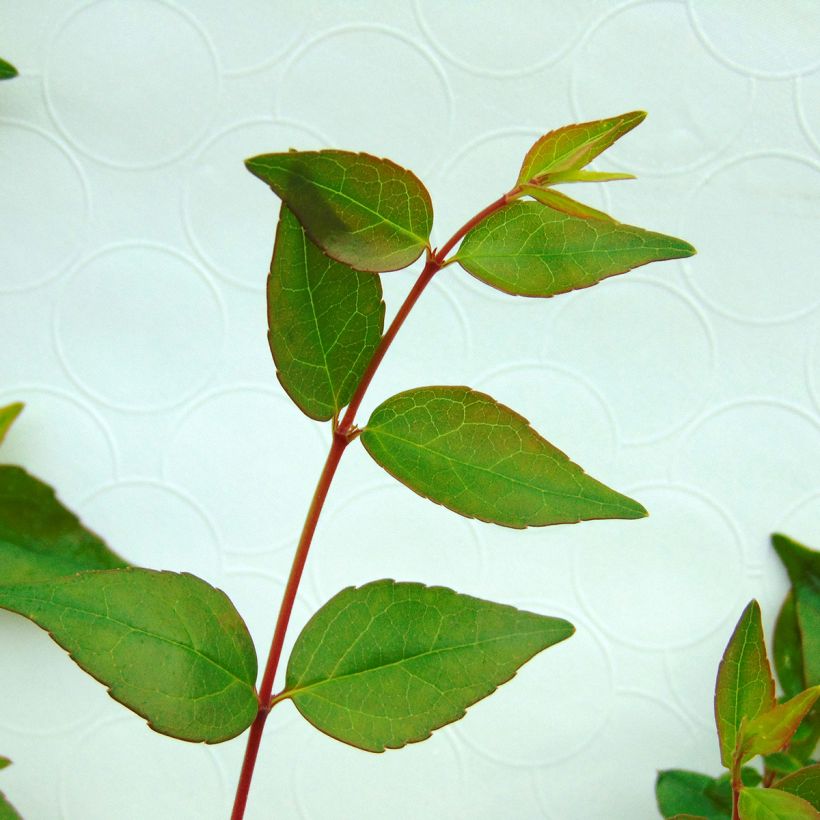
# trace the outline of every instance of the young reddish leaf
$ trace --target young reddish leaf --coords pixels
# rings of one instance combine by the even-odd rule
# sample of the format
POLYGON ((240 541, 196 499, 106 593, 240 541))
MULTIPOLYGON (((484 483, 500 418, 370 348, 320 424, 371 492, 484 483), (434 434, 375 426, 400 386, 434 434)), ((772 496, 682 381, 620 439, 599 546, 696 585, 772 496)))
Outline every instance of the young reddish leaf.
POLYGON ((311 240, 329 256, 357 270, 376 272, 401 269, 415 261, 428 246, 433 214, 429 193, 414 174, 390 161, 365 154, 334 150, 302 152, 295 151, 257 156, 246 161, 248 170, 269 185, 298 218, 311 240))
POLYGON ((775 707, 774 682, 767 657, 759 604, 753 599, 742 614, 728 643, 718 670, 715 697, 715 712, 722 764, 728 768, 732 768, 735 757, 741 724, 745 720, 750 721, 775 707))
POLYGON ((772 788, 764 789, 760 788, 744 789, 740 793, 739 804, 740 820, 820 820, 820 813, 808 802, 792 794, 772 788))
POLYGON ((24 408, 23 403, 14 403, 0 408, 0 443, 2 443, 6 434, 14 421, 24 408))
POLYGON ((741 762, 748 760, 757 755, 767 755, 782 750, 789 741, 806 715, 820 696, 820 685, 800 693, 785 703, 777 705, 773 708, 744 723, 738 743, 741 750, 741 762))
POLYGON ((774 784, 775 788, 795 795, 807 801, 820 812, 820 764, 814 764, 793 773, 781 779, 774 784))
POLYGON ((522 192, 543 204, 556 210, 575 217, 587 219, 594 219, 615 222, 609 215, 590 206, 579 202, 551 188, 531 185, 522 185, 522 192))
POLYGON ((362 273, 331 259, 309 240, 299 221, 284 204, 281 210, 270 274, 267 285, 269 342, 281 384, 304 413, 317 420, 328 420, 349 402, 366 366, 381 338, 385 309, 380 278, 368 273, 362 273))
POLYGON ((6 80, 18 76, 18 72, 16 68, 8 62, 0 58, 0 80, 6 80))
POLYGON ((458 261, 467 272, 489 285, 512 295, 535 297, 547 297, 594 285, 604 279, 652 262, 691 256, 696 250, 683 240, 613 221, 572 216, 534 202, 515 201, 491 214, 468 233, 451 261, 458 261))
POLYGON ((343 742, 371 752, 397 748, 429 738, 431 732, 464 716, 465 710, 514 676, 519 667, 539 652, 571 636, 575 629, 567 622, 467 596, 442 587, 429 587, 416 583, 400 583, 387 579, 343 590, 321 608, 307 624, 295 643, 288 665, 285 691, 279 698, 290 698, 304 717, 323 732, 343 742))
POLYGON ((806 687, 803 659, 801 633, 797 618, 794 591, 790 590, 783 602, 775 626, 773 644, 773 657, 778 679, 783 690, 787 697, 793 697, 806 687))
POLYGON ((83 572, 46 583, 0 587, 0 606, 28 618, 47 631, 81 668, 105 685, 112 697, 147 720, 154 731, 189 741, 220 742, 240 734, 256 718, 258 704, 255 689, 257 662, 252 640, 241 617, 225 594, 193 575, 129 568, 116 570, 83 572))
POLYGON ((108 547, 103 540, 82 525, 78 518, 58 501, 52 488, 16 466, 0 466, 0 584, 32 583, 72 574, 82 570, 125 568, 125 562, 108 547))
POLYGON ((518 179, 518 183, 524 183, 547 174, 557 174, 581 169, 621 137, 638 125, 646 116, 646 112, 634 111, 611 118, 566 126, 550 132, 543 136, 534 144, 525 157, 518 179))
POLYGON ((606 518, 641 518, 647 513, 639 503, 618 493, 595 480, 532 429, 526 419, 485 394, 463 387, 424 387, 397 394, 375 409, 361 436, 362 443, 377 463, 415 492, 458 513, 492 523, 519 528, 606 518))

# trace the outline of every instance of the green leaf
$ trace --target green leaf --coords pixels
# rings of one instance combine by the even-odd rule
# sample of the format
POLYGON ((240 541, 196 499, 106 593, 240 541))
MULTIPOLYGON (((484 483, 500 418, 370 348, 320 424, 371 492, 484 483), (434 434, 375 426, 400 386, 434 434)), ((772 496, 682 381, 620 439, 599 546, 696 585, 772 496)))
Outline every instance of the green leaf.
POLYGON ((732 801, 731 788, 727 782, 724 788, 716 789, 719 783, 716 779, 699 773, 683 770, 668 770, 659 772, 656 782, 656 796, 659 810, 664 818, 669 818, 675 815, 687 814, 704 817, 708 820, 731 820, 732 801))
POLYGON ((744 789, 740 791, 739 807, 741 820, 820 820, 820 813, 812 807, 810 803, 794 795, 773 788, 763 789, 744 789))
POLYGON ((788 775, 774 784, 775 788, 795 795, 807 801, 820 812, 820 764, 815 764, 788 775))
POLYGON ((487 395, 464 387, 423 387, 397 394, 375 409, 360 439, 378 464, 417 493, 460 514, 493 523, 519 528, 606 518, 640 518, 648 514, 639 503, 612 490, 591 477, 532 429, 526 419, 487 395))
POLYGON ((764 761, 766 769, 782 775, 790 774, 799 770, 803 767, 804 762, 790 753, 784 752, 777 752, 764 756, 764 761))
POLYGON ((413 583, 400 583, 387 579, 343 590, 317 612, 298 637, 288 664, 285 697, 291 698, 302 715, 318 729, 336 739, 374 753, 426 739, 432 731, 461 718, 469 706, 493 692, 500 685, 511 679, 522 664, 544 649, 570 637, 575 629, 565 620, 546 617, 456 593, 449 589, 413 583))
POLYGON ((458 261, 464 269, 481 281, 509 294, 534 297, 547 297, 594 285, 604 279, 652 262, 691 256, 696 250, 683 240, 617 222, 573 216, 536 203, 518 200, 500 209, 483 220, 467 234, 452 261, 458 261))
POLYGON ((790 590, 785 598, 778 616, 775 627, 773 645, 773 655, 775 667, 780 684, 787 697, 793 697, 806 687, 802 648, 802 637, 797 618, 794 591, 790 590))
POLYGON ((804 718, 820 696, 820 685, 800 693, 785 703, 777 705, 773 708, 744 723, 739 744, 742 751, 741 760, 747 760, 757 755, 772 754, 783 749, 790 740, 804 718))
POLYGON ((0 587, 0 606, 29 618, 48 632, 85 671, 107 686, 112 697, 146 719, 155 731, 189 741, 220 742, 236 736, 249 726, 257 714, 257 699, 254 686, 257 672, 255 651, 246 626, 226 595, 193 575, 129 568, 116 570, 86 572, 40 584, 0 587))
POLYGON ((549 184, 600 182, 627 180, 636 179, 635 175, 629 173, 611 172, 604 172, 585 170, 576 170, 548 175, 549 184))
POLYGON ((776 534, 772 536, 772 544, 786 568, 794 590, 796 615, 801 637, 805 685, 812 686, 820 684, 820 552, 814 551, 792 539, 780 534, 776 534))
POLYGON ((522 192, 541 203, 553 209, 572 216, 585 219, 594 219, 615 222, 609 215, 590 206, 579 202, 551 188, 531 185, 522 185, 522 192))
POLYGON ((23 403, 18 402, 0 408, 0 443, 2 443, 9 429, 18 416, 22 411, 24 407, 23 403))
POLYGON ((0 58, 0 80, 6 80, 18 76, 18 72, 16 68, 8 62, 0 58))
MULTIPOLYGON (((19 814, 4 796, 3 792, 0 792, 0 820, 23 820, 19 814)), ((7 757, 0 756, 0 770, 5 768, 11 764, 11 762, 7 757)))
POLYGON ((759 606, 756 600, 752 600, 745 609, 728 643, 718 670, 715 698, 715 714, 723 766, 732 769, 741 726, 743 720, 750 721, 773 708, 775 704, 774 684, 767 656, 759 606))
POLYGON ((380 278, 371 274, 359 272, 331 259, 309 240, 297 218, 283 205, 281 210, 270 274, 267 285, 269 342, 281 384, 301 410, 314 419, 328 420, 348 403, 381 337, 385 311, 380 278))
POLYGON ((711 820, 711 818, 706 817, 698 815, 684 814, 678 814, 673 816, 670 820, 711 820))
POLYGON ((365 154, 333 150, 304 152, 295 151, 257 156, 246 161, 248 170, 269 185, 273 190, 296 215, 315 244, 334 259, 358 270, 377 272, 401 269, 415 261, 427 247, 432 224, 432 206, 429 193, 415 175, 390 161, 365 154))
POLYGON ((32 583, 72 574, 82 570, 122 568, 127 565, 98 536, 84 527, 77 517, 58 501, 52 488, 18 467, 3 465, 0 469, 0 584, 32 583))
POLYGON ((550 132, 543 136, 534 144, 525 157, 518 179, 519 184, 547 174, 560 174, 581 169, 615 142, 643 121, 647 112, 634 111, 611 118, 566 126, 550 132))

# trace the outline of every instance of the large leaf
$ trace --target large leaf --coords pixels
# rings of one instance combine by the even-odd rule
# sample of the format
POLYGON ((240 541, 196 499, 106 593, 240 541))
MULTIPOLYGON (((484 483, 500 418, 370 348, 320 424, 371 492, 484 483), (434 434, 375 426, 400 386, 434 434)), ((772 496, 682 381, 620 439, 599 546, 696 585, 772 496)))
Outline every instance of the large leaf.
POLYGON ((296 215, 313 241, 329 256, 358 270, 379 272, 404 268, 416 260, 427 247, 432 224, 432 206, 429 194, 415 175, 390 161, 363 154, 334 150, 262 154, 246 161, 247 168, 270 187, 296 215))
POLYGON ((820 696, 820 685, 804 691, 788 701, 773 708, 744 723, 739 741, 742 751, 741 759, 745 761, 757 755, 767 755, 782 750, 791 739, 801 722, 820 696))
POLYGON ((757 601, 752 600, 744 610, 728 643, 718 670, 715 698, 715 714, 723 766, 732 769, 741 725, 744 720, 750 721, 773 708, 775 704, 774 683, 766 652, 760 609, 757 601))
MULTIPOLYGON (((550 132, 543 136, 534 144, 525 157, 518 179, 519 184, 547 175, 559 175, 572 176, 566 172, 577 171, 585 166, 621 137, 642 122, 646 115, 644 111, 633 111, 612 118, 570 125, 550 132)), ((608 178, 622 178, 621 175, 607 175, 608 178)))
POLYGON ((772 536, 773 546, 786 567, 794 591, 797 622, 800 629, 805 685, 812 686, 820 684, 820 552, 811 549, 784 535, 776 534, 772 536))
POLYGON ((739 803, 740 820, 820 820, 820 813, 808 802, 792 794, 772 788, 764 789, 741 789, 739 803))
POLYGON ((326 256, 308 238, 300 223, 288 208, 282 205, 267 289, 269 330, 268 337, 280 382, 294 401, 308 416, 320 420, 330 419, 348 403, 381 337, 385 312, 380 278, 372 274, 359 272, 326 256))
POLYGON ((232 738, 248 727, 258 713, 255 686, 257 662, 252 640, 243 621, 226 595, 195 576, 143 569, 127 569, 85 572, 48 583, 0 587, 0 606, 29 618, 47 631, 83 669, 108 687, 111 696, 143 717, 158 732, 186 740, 214 743, 232 738))
MULTIPOLYGON (((683 770, 668 770, 659 772, 656 782, 656 796, 660 812, 665 818, 691 816, 695 815, 711 820, 730 820, 732 811, 732 789, 729 775, 714 778, 695 772, 683 770)), ((743 767, 741 773, 742 782, 746 785, 753 786, 759 784, 761 780, 760 774, 752 767, 743 767)))
POLYGON ((783 690, 787 697, 793 697, 806 687, 803 658, 801 633, 797 618, 794 591, 790 590, 784 600, 776 622, 773 643, 773 657, 778 679, 783 690))
POLYGON ((487 395, 464 387, 423 387, 397 394, 376 408, 360 438, 369 453, 385 469, 416 492, 463 515, 516 528, 607 518, 639 518, 647 515, 644 507, 588 476, 563 453, 537 434, 524 418, 487 395))
POLYGON ((779 780, 773 785, 779 790, 789 792, 807 801, 816 809, 820 811, 820 763, 802 769, 779 780))
POLYGON ((0 58, 0 80, 5 80, 13 78, 17 76, 18 72, 16 68, 8 62, 0 58))
POLYGON ((24 405, 21 403, 14 403, 0 408, 0 443, 4 441, 5 436, 12 424, 23 409, 24 405))
POLYGON ((35 478, 19 467, 2 465, 0 469, 0 584, 41 582, 83 570, 121 568, 127 565, 97 535, 84 527, 77 517, 60 503, 51 487, 35 478))
POLYGON ((512 295, 535 297, 548 297, 573 290, 592 286, 604 279, 652 262, 691 256, 696 250, 683 240, 617 222, 571 215, 539 203, 519 200, 506 205, 483 220, 467 234, 453 259, 472 275, 489 285, 512 295))
MULTIPOLYGON (((7 800, 2 792, 0 792, 0 820, 22 820, 20 816, 11 804, 7 800)), ((12 762, 7 758, 0 755, 0 770, 5 768, 12 762)))
POLYGON ((378 752, 426 739, 432 731, 462 717, 467 708, 513 677, 519 667, 540 651, 569 637, 575 631, 570 623, 455 593, 446 588, 383 580, 341 591, 315 614, 298 637, 288 664, 285 692, 305 718, 326 734, 367 751, 378 752))

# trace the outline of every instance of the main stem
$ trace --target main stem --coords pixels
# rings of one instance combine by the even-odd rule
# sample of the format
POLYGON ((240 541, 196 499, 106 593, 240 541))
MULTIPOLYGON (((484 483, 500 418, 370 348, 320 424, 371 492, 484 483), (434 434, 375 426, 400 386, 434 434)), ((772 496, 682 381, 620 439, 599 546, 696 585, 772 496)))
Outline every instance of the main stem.
POLYGON ((418 279, 408 294, 376 349, 358 385, 343 417, 334 430, 331 446, 316 487, 296 550, 281 604, 268 657, 259 690, 259 707, 257 715, 251 726, 231 816, 231 820, 243 819, 264 726, 270 712, 274 681, 292 611, 312 540, 333 478, 344 451, 355 436, 354 419, 366 392, 387 351, 411 310, 435 274, 444 266, 447 255, 472 227, 515 197, 518 191, 514 190, 490 204, 466 223, 438 250, 428 256, 426 263, 418 279))

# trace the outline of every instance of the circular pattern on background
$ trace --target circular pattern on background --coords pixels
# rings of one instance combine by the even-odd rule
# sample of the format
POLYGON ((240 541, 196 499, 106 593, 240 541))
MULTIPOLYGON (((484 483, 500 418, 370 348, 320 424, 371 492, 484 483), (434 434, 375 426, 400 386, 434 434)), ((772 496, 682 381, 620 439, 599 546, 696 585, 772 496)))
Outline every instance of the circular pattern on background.
POLYGON ((688 488, 665 485, 634 489, 629 494, 640 499, 651 512, 651 517, 631 525, 628 538, 620 535, 622 522, 601 522, 573 552, 575 584, 584 609, 601 629, 614 639, 636 648, 649 650, 692 645, 706 637, 723 623, 736 601, 738 584, 743 580, 744 570, 740 539, 730 517, 710 499, 688 488))
POLYGON ((445 75, 428 53, 400 31, 373 25, 357 25, 338 28, 321 34, 295 53, 287 64, 278 87, 276 109, 279 114, 298 114, 299 119, 313 123, 333 137, 335 144, 344 150, 365 151, 389 158, 421 175, 441 155, 441 146, 446 143, 452 116, 451 94, 445 75), (433 127, 418 129, 418 121, 430 122, 433 127), (411 141, 406 138, 409 132, 415 136, 411 141))
POLYGON ((809 76, 800 78, 795 83, 795 99, 799 121, 809 140, 813 145, 816 151, 820 154, 820 70, 809 76))
POLYGON ((56 308, 55 331, 57 349, 67 373, 91 396, 115 408, 144 413, 174 406, 200 389, 211 375, 222 350, 225 322, 218 294, 204 274, 175 249, 147 243, 128 243, 103 249, 84 261, 69 277, 56 308))
POLYGON ((258 290, 264 289, 275 231, 279 202, 270 189, 247 172, 241 159, 264 153, 285 151, 295 145, 301 150, 320 148, 327 142, 303 125, 256 120, 238 124, 220 133, 202 149, 192 162, 192 169, 185 188, 183 204, 183 218, 187 234, 195 249, 212 270, 233 284, 258 290))
POLYGON ((708 325, 695 305, 671 286, 631 275, 627 278, 614 278, 566 299, 558 311, 548 335, 549 343, 546 356, 584 374, 601 392, 614 416, 623 441, 630 443, 651 442, 670 434, 683 425, 707 402, 714 375, 714 345, 708 325))
POLYGON ((815 549, 820 549, 820 486, 817 492, 799 502, 781 517, 774 530, 792 538, 815 549))
POLYGON ((307 419, 276 391, 254 386, 238 386, 210 394, 191 407, 181 420, 165 452, 163 464, 163 477, 188 491, 207 512, 217 526, 223 546, 232 552, 263 552, 284 546, 297 536, 327 449, 317 425, 307 419))
POLYGON ((820 197, 820 166, 808 160, 787 154, 768 153, 745 156, 725 164, 709 175, 693 194, 687 209, 684 232, 697 246, 707 264, 691 265, 690 284, 704 302, 721 314, 738 321, 763 323, 785 321, 804 315, 820 305, 820 297, 814 276, 816 212, 806 205, 820 197), (727 215, 743 213, 743 219, 727 219, 727 215))
POLYGON ((69 506, 86 497, 91 489, 111 481, 115 474, 117 454, 114 439, 108 426, 93 410, 76 398, 48 387, 18 386, 12 390, 0 392, 0 406, 19 400, 27 405, 2 444, 2 462, 25 465, 27 471, 55 487, 60 500, 69 506))
POLYGON ((67 755, 60 779, 60 799, 63 817, 87 820, 140 820, 147 817, 171 817, 187 820, 226 815, 229 809, 227 790, 212 750, 204 744, 182 743, 178 740, 151 732, 140 717, 130 716, 93 726, 67 755), (106 765, 90 765, 90 761, 104 761, 106 765))
POLYGON ((574 108, 580 119, 585 120, 636 109, 647 109, 651 114, 639 129, 639 135, 628 136, 607 151, 607 157, 638 173, 667 173, 688 170, 706 162, 730 144, 749 114, 753 95, 753 81, 726 68, 718 61, 697 58, 705 53, 703 47, 693 31, 684 6, 677 2, 654 0, 618 7, 593 27, 575 51, 571 90, 574 108), (631 44, 640 44, 639 48, 627 47, 631 44))
POLYGON ((155 569, 190 572, 213 584, 220 576, 220 561, 215 533, 203 510, 191 499, 175 488, 150 480, 128 480, 102 487, 86 499, 77 511, 87 526, 104 537, 127 562, 155 569))
POLYGON ((53 137, 29 125, 4 121, 1 125, 3 150, 0 154, 0 244, 4 256, 0 291, 5 293, 37 287, 55 277, 73 261, 79 251, 89 217, 90 206, 86 180, 78 163, 53 137))
POLYGON ((545 4, 540 0, 519 0, 514 7, 515 13, 505 14, 502 25, 489 25, 473 3, 466 0, 444 3, 427 0, 416 0, 415 7, 417 19, 426 36, 439 53, 460 68, 485 77, 505 78, 516 77, 535 72, 558 60, 569 51, 585 29, 594 12, 607 6, 604 1, 578 0, 571 4, 545 4), (429 20, 435 20, 435 28, 430 24, 429 20))
POLYGON ((708 0, 689 0, 689 9, 696 30, 705 44, 714 55, 736 71, 772 79, 786 77, 812 70, 820 63, 820 6, 813 0, 789 0, 779 3, 775 14, 765 5, 757 7, 741 0, 721 0, 720 4, 708 0))
POLYGON ((495 763, 506 766, 530 767, 564 762, 585 748, 599 736, 612 708, 614 695, 612 662, 607 650, 596 631, 574 612, 567 612, 548 601, 504 601, 521 609, 569 619, 578 629, 570 639, 549 648, 526 663, 516 674, 510 685, 503 685, 488 698, 470 708, 464 721, 455 724, 454 731, 469 745, 495 763))
POLYGON ((160 0, 102 0, 81 6, 62 22, 50 46, 44 77, 46 101, 54 121, 69 141, 89 156, 101 162, 121 168, 132 169, 155 166, 175 159, 202 133, 213 115, 219 82, 215 59, 207 40, 187 15, 160 0))

